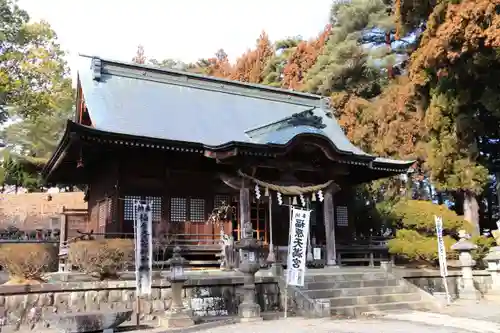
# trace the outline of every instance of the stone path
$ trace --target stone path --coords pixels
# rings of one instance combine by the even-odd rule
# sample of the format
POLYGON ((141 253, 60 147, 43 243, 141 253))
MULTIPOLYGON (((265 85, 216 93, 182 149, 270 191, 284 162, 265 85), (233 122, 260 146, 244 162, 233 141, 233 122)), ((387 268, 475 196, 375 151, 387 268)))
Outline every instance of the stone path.
POLYGON ((241 323, 205 329, 197 332, 210 333, 310 333, 409 333, 419 333, 431 331, 434 333, 469 333, 473 332, 490 333, 495 333, 500 332, 500 330, 489 331, 482 327, 480 331, 476 330, 468 330, 469 327, 462 322, 462 328, 449 327, 440 325, 430 325, 422 322, 418 323, 396 320, 379 319, 365 318, 350 320, 315 319, 293 318, 287 319, 266 321, 255 323, 241 323))
MULTIPOLYGON (((179 329, 179 333, 201 332, 206 333, 319 333, 418 333, 431 331, 435 333, 500 333, 500 301, 489 301, 483 300, 479 303, 472 301, 459 301, 437 313, 417 311, 398 311, 372 312, 363 317, 352 319, 335 319, 331 318, 313 319, 306 319, 298 317, 260 322, 231 324, 227 322, 222 325, 197 326, 187 329, 179 329)), ((161 328, 156 328, 152 330, 141 331, 145 333, 159 333, 176 332, 176 330, 169 331, 161 328)))
POLYGON ((473 301, 460 300, 453 303, 449 307, 445 307, 441 312, 447 314, 458 317, 463 317, 476 319, 490 321, 500 323, 500 299, 494 300, 486 300, 484 299, 479 302, 473 301))

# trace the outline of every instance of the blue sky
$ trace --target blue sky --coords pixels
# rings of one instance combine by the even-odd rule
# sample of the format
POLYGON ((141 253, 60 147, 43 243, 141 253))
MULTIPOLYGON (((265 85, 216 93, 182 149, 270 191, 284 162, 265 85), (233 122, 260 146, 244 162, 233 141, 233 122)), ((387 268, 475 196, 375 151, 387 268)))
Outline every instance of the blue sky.
POLYGON ((19 6, 28 11, 33 20, 47 20, 57 33, 63 47, 68 53, 68 62, 73 69, 76 65, 78 53, 82 53, 120 60, 129 61, 133 56, 139 43, 143 45, 148 56, 159 59, 171 58, 191 62, 203 57, 211 57, 217 49, 223 47, 233 61, 247 49, 253 47, 256 39, 262 30, 266 31, 272 40, 299 35, 305 38, 316 36, 327 23, 332 0, 255 0, 246 2, 225 0, 184 0, 180 1, 154 0, 131 1, 126 0, 19 0, 19 6))

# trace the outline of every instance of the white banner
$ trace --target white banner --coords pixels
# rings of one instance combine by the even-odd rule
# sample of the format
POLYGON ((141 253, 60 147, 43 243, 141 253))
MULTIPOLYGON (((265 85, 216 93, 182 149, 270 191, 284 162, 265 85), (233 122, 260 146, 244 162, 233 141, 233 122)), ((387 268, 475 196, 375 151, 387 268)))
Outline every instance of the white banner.
POLYGON ((288 250, 287 267, 287 285, 304 286, 306 263, 307 246, 309 234, 310 215, 311 211, 302 209, 292 208, 291 213, 288 250))
POLYGON ((143 296, 151 294, 152 276, 152 259, 153 254, 152 237, 152 203, 144 203, 138 200, 134 202, 135 254, 136 291, 136 296, 143 296))
POLYGON ((443 226, 442 217, 435 216, 436 233, 437 237, 438 251, 438 257, 440 269, 440 273, 442 277, 446 277, 448 275, 447 266, 446 251, 444 242, 443 237, 443 226))

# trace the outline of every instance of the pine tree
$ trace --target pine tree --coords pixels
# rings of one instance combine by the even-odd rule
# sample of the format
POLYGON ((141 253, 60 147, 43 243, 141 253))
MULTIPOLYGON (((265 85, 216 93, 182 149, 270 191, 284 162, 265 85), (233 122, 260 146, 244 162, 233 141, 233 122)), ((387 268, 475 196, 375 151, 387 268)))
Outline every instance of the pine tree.
POLYGON ((392 17, 387 14, 387 6, 380 0, 354 0, 347 2, 335 2, 332 7, 331 14, 331 22, 332 26, 329 38, 321 54, 314 65, 306 74, 305 90, 316 93, 327 95, 337 92, 345 92, 366 98, 372 98, 380 93, 380 85, 379 78, 381 74, 377 60, 381 51, 377 48, 364 47, 361 43, 363 38, 372 34, 374 29, 385 31, 393 31, 395 23, 392 17))
POLYGON ((297 47, 302 41, 299 37, 295 37, 291 38, 287 38, 282 40, 276 41, 274 47, 275 49, 274 54, 268 62, 263 72, 263 82, 261 83, 268 85, 276 87, 286 87, 283 80, 285 75, 284 70, 291 54, 295 51, 297 47))

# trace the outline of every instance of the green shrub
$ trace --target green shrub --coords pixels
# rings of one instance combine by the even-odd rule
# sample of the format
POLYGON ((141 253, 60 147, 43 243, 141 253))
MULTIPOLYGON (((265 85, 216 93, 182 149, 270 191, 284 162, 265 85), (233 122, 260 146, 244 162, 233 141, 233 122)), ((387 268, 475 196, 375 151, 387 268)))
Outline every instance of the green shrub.
POLYGON ((4 244, 0 246, 0 265, 9 273, 10 277, 9 284, 30 284, 43 282, 43 274, 57 269, 58 257, 58 247, 53 244, 23 243, 18 244, 4 244))
MULTIPOLYGON (((404 229, 396 231, 396 237, 388 241, 389 252, 407 259, 410 261, 423 262, 434 264, 438 258, 437 241, 436 236, 426 236, 414 230, 404 229)), ((456 253, 451 250, 451 246, 457 241, 451 237, 447 235, 443 237, 443 238, 448 259, 456 259, 456 253)))
MULTIPOLYGON (((459 230, 463 229, 470 233, 473 229, 471 224, 444 205, 436 205, 429 201, 411 200, 402 200, 395 204, 390 209, 384 206, 384 210, 380 213, 388 215, 388 219, 393 221, 397 229, 395 237, 388 242, 389 252, 412 261, 423 262, 434 265, 437 263, 438 253, 434 216, 438 216, 442 217, 443 223, 443 237, 448 259, 457 259, 457 253, 451 250, 451 245, 457 242, 456 237, 459 230)), ((485 240, 476 238, 471 241, 482 242, 480 247, 477 251, 477 256, 484 255, 491 245, 485 240)))
POLYGON ((470 234, 473 230, 472 225, 447 207, 446 205, 438 205, 429 201, 413 200, 403 200, 395 204, 389 212, 393 221, 397 221, 397 225, 402 228, 416 230, 424 234, 435 235, 435 222, 434 217, 438 216, 442 217, 443 223, 443 234, 449 234, 456 235, 460 229, 464 229, 470 234))
POLYGON ((491 237, 487 237, 480 235, 482 236, 475 236, 471 238, 471 242, 472 242, 477 245, 477 249, 473 250, 472 253, 473 259, 476 260, 476 266, 480 267, 481 268, 485 268, 486 266, 484 262, 484 258, 488 253, 491 247, 496 245, 495 244, 495 239, 491 237))
POLYGON ((117 278, 119 271, 126 269, 133 262, 134 254, 134 245, 133 240, 127 239, 104 239, 102 240, 86 240, 80 241, 70 244, 69 248, 68 257, 69 263, 78 270, 91 275, 100 279, 100 280, 117 278))

